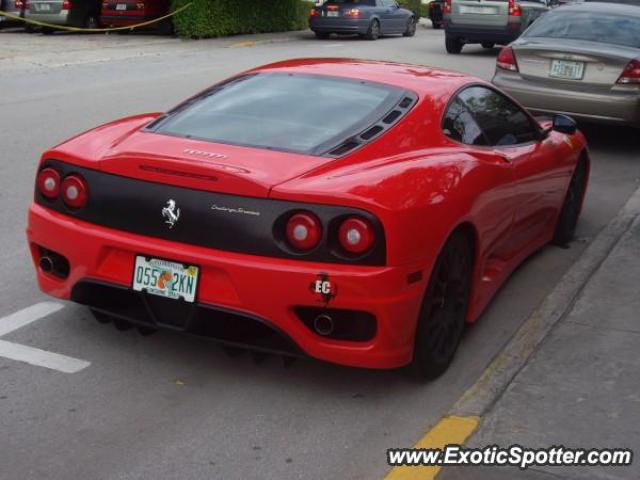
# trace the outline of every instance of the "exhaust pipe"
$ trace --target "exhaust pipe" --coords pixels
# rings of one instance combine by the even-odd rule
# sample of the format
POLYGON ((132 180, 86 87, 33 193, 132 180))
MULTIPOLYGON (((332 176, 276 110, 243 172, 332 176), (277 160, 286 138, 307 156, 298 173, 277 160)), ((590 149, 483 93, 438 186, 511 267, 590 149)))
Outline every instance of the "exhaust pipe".
POLYGON ((313 322, 313 325, 315 332, 322 336, 328 336, 332 334, 334 330, 334 322, 331 316, 325 314, 321 314, 316 317, 313 322))
POLYGON ((42 271, 46 273, 50 273, 52 272, 54 267, 53 260, 48 256, 42 256, 39 261, 39 265, 42 271))

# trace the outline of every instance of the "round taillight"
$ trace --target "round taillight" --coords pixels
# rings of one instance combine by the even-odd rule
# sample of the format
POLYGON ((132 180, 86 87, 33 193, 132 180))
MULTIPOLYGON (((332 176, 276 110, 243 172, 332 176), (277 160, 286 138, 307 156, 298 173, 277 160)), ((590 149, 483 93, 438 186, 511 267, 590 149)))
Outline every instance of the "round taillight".
POLYGON ((50 199, 55 199, 59 195, 60 189, 60 175, 54 168, 45 168, 38 173, 37 180, 37 187, 39 192, 44 196, 50 199))
POLYGON ((289 245, 298 250, 309 250, 317 246, 320 241, 322 234, 322 229, 320 221, 314 214, 305 212, 306 213, 298 213, 291 216, 286 225, 286 238, 289 245))
POLYGON ((357 254, 361 254, 370 249, 374 241, 375 236, 373 227, 369 221, 363 218, 355 217, 350 217, 343 221, 338 230, 339 243, 343 249, 350 253, 357 254))
POLYGON ((62 191, 62 197, 66 205, 75 208, 82 208, 87 204, 88 198, 88 188, 85 181, 80 177, 76 175, 70 175, 63 180, 61 189, 62 191))

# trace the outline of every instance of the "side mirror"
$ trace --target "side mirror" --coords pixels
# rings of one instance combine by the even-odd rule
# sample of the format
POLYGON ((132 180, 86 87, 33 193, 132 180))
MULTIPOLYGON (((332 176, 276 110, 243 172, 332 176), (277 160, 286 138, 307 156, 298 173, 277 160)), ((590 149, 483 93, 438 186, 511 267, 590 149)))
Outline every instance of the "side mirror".
POLYGON ((565 134, 572 135, 577 131, 577 125, 576 121, 572 118, 566 115, 558 114, 553 116, 552 130, 560 132, 565 134))

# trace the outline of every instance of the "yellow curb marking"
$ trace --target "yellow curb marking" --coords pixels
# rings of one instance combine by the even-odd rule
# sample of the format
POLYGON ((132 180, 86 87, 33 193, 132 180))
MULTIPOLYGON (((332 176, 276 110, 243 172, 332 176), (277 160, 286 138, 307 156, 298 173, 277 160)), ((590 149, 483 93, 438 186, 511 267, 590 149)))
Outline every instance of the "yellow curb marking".
POLYGON ((257 42, 255 41, 241 41, 243 42, 238 42, 231 45, 227 48, 234 48, 249 47, 257 45, 257 42))
MULTIPOLYGON (((449 416, 443 418, 421 439, 415 444, 413 448, 420 449, 430 449, 443 448, 447 445, 452 444, 463 444, 466 439, 475 431, 480 421, 480 417, 472 416, 467 417, 455 416, 449 416)), ((399 466, 393 468, 385 478, 385 480, 430 480, 434 479, 442 467, 438 466, 399 466)))

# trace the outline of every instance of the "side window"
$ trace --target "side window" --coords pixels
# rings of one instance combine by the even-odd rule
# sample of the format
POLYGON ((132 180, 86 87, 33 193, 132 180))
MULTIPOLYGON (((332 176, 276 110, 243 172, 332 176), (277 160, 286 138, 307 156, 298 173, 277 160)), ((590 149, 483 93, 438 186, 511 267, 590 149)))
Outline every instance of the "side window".
POLYGON ((530 142, 538 139, 538 134, 528 115, 517 105, 503 95, 489 88, 479 86, 468 88, 461 92, 458 97, 469 110, 486 136, 491 146, 508 146, 530 142))
POLYGON ((442 127, 444 134, 456 141, 470 145, 487 146, 486 138, 476 122, 467 109, 458 99, 454 99, 450 104, 444 118, 442 127))

